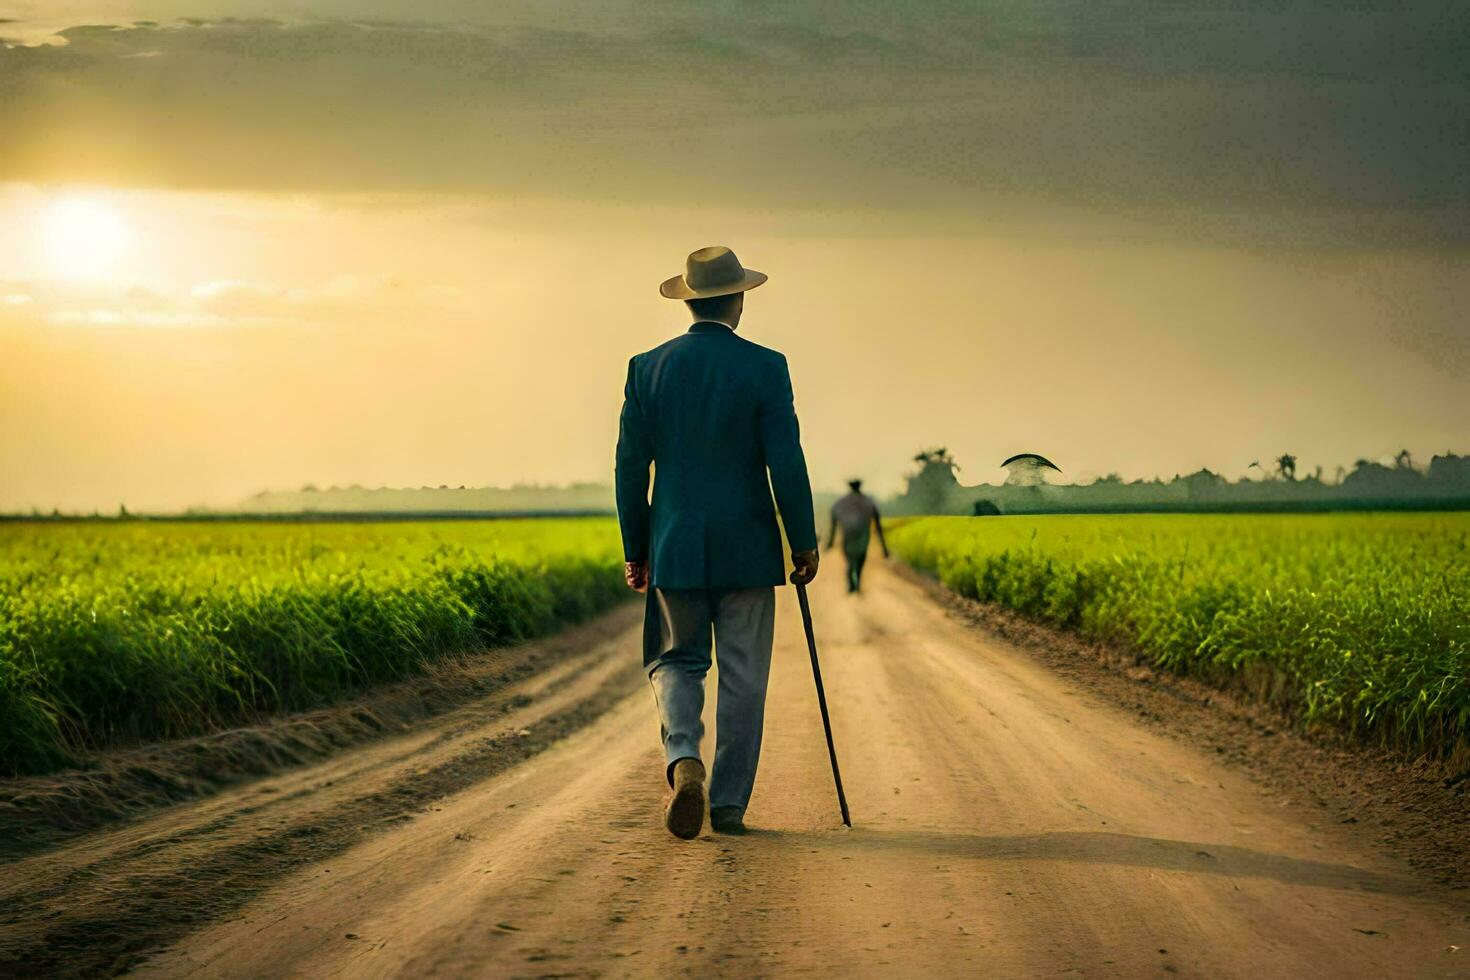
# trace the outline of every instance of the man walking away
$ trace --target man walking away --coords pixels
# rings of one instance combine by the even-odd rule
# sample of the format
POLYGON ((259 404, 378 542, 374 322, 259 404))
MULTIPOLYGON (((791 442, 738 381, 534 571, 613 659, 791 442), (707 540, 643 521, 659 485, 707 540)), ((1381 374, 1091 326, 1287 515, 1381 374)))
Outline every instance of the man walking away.
POLYGON ((666 828, 683 840, 697 836, 703 826, 705 768, 700 756, 705 677, 714 651, 719 663, 716 742, 709 788, 711 826, 719 833, 740 833, 756 776, 773 639, 774 588, 786 579, 778 507, 792 553, 792 582, 807 584, 819 567, 812 499, 794 406, 792 387, 785 356, 736 336, 746 291, 766 282, 765 274, 745 269, 730 249, 716 245, 689 254, 685 273, 661 284, 662 296, 686 301, 694 322, 688 332, 630 360, 616 456, 616 492, 629 587, 647 594, 643 656, 661 723, 667 778, 673 792, 665 812, 666 828), (651 504, 648 495, 651 464, 655 472, 651 504))
POLYGON ((849 480, 850 493, 836 500, 831 511, 831 528, 827 545, 828 551, 833 547, 839 526, 842 532, 843 547, 847 562, 847 581, 849 594, 860 592, 861 576, 869 545, 871 527, 876 529, 879 542, 885 559, 890 555, 884 539, 881 519, 875 501, 861 492, 861 479, 849 480))

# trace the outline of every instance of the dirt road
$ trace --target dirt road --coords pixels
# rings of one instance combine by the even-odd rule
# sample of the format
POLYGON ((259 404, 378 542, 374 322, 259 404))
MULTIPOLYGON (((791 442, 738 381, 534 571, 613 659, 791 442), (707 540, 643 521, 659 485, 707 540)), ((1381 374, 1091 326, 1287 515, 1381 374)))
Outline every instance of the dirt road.
MULTIPOLYGON (((764 758, 746 837, 674 841, 659 825, 661 763, 650 699, 636 672, 636 630, 625 625, 600 648, 544 678, 503 712, 459 715, 434 730, 348 752, 328 765, 211 799, 33 860, 31 875, 118 890, 147 879, 138 862, 155 860, 196 846, 198 862, 215 859, 206 841, 228 823, 236 851, 252 819, 275 840, 337 832, 346 799, 377 799, 416 777, 435 778, 518 724, 529 734, 592 698, 612 698, 593 722, 518 765, 493 767, 425 809, 383 817, 338 847, 327 846, 284 876, 244 881, 255 897, 175 936, 170 947, 140 963, 142 974, 227 976, 968 975, 1465 976, 1470 970, 1470 905, 1463 894, 1435 889, 1331 823, 1286 805, 1204 753, 1140 727, 1130 715, 1044 670, 1024 654, 948 619, 918 588, 878 566, 863 597, 845 597, 829 568, 812 593, 855 828, 840 827, 793 594, 783 589, 764 758)), ((200 878, 206 898, 218 881, 200 878)))

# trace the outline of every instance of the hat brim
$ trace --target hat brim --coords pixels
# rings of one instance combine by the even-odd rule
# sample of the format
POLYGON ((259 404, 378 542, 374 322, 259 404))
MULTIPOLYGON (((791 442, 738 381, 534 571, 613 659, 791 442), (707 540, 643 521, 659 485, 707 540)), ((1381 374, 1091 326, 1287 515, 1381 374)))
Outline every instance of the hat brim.
POLYGON ((686 283, 683 275, 679 275, 666 280, 660 285, 660 292, 663 297, 671 299, 684 300, 710 298, 744 292, 762 285, 769 278, 766 274, 750 269, 745 269, 743 279, 702 289, 692 289, 686 283))

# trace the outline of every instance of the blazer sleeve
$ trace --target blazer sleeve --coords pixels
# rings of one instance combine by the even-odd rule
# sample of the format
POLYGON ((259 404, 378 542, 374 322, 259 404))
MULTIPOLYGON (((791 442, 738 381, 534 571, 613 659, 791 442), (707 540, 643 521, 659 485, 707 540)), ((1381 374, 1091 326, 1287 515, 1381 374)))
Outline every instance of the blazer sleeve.
POLYGON ((648 495, 650 483, 650 467, 653 461, 652 443, 636 390, 634 361, 630 360, 621 415, 615 469, 616 500, 626 562, 649 560, 650 506, 648 495))
POLYGON ((815 526, 812 496, 804 454, 800 444, 798 420, 795 413, 792 385, 786 360, 783 355, 778 362, 776 376, 761 409, 760 431, 764 456, 790 548, 794 552, 816 550, 818 543, 815 526))

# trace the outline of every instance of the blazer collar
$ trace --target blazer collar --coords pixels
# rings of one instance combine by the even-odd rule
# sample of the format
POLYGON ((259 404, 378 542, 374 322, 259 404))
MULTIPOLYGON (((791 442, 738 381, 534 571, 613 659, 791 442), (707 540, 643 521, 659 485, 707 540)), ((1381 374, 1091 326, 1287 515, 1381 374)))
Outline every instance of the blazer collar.
POLYGON ((722 322, 710 320, 702 320, 694 323, 689 329, 688 333, 717 333, 722 331, 728 333, 733 333, 733 328, 722 322))

